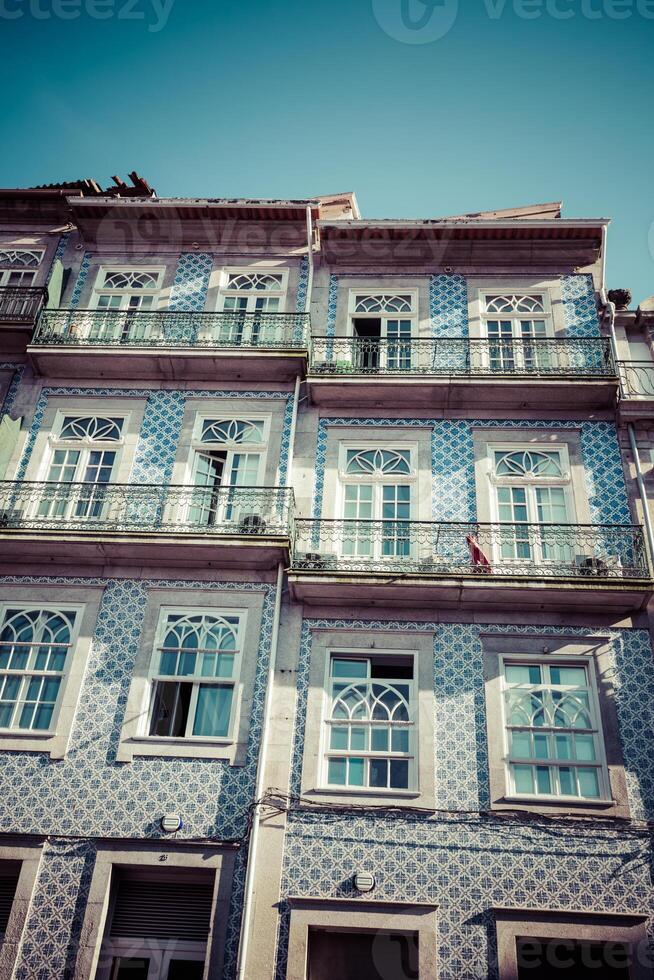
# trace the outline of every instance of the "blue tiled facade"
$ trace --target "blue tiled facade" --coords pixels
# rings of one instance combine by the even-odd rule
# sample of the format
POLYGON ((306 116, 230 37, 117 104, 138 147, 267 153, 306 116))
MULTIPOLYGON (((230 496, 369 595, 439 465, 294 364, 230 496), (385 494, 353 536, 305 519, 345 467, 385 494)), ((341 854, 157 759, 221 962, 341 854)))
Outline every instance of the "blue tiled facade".
MULTIPOLYGON (((482 980, 497 977, 493 908, 499 907, 641 913, 654 910, 648 865, 649 837, 643 825, 627 833, 601 821, 593 828, 535 819, 526 825, 481 816, 490 804, 481 633, 592 635, 591 631, 578 628, 481 625, 383 620, 319 620, 304 621, 299 662, 290 791, 295 796, 300 790, 313 629, 326 629, 403 634, 433 630, 435 722, 434 744, 420 746, 434 758, 438 814, 290 813, 285 848, 282 895, 291 897, 355 898, 365 906, 366 901, 425 902, 438 906, 438 975, 446 980, 482 980), (354 871, 373 872, 377 883, 373 894, 360 897, 351 884, 354 871)), ((654 739, 650 725, 644 726, 643 709, 649 715, 654 694, 654 667, 647 630, 611 630, 612 677, 615 688, 632 817, 640 821, 654 816, 654 739)), ((290 910, 283 900, 280 910, 277 978, 284 980, 290 910)))

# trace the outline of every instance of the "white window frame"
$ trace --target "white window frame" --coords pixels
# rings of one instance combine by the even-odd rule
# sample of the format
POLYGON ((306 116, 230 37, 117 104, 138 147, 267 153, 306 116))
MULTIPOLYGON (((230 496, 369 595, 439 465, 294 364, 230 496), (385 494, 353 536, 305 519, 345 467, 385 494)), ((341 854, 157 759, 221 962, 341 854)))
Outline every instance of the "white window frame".
MULTIPOLYGON (((409 370, 413 359, 416 355, 412 352, 411 341, 418 336, 419 324, 419 292, 417 288, 397 289, 379 289, 349 288, 346 335, 355 340, 354 319, 381 319, 379 354, 379 369, 388 368, 390 360, 389 353, 393 351, 395 359, 402 361, 402 370, 409 370), (408 313, 386 312, 356 312, 357 299, 391 296, 409 296, 412 310, 408 313), (393 343, 388 344, 388 324, 389 320, 410 320, 410 332, 409 337, 390 338, 393 343)), ((357 355, 357 351, 353 344, 352 349, 353 358, 357 355)), ((370 357, 373 353, 371 344, 370 357)))
MULTIPOLYGON (((576 654, 572 656, 552 654, 506 653, 499 656, 501 682, 500 687, 503 733, 504 767, 504 775, 507 799, 513 799, 537 805, 540 801, 549 802, 584 804, 608 804, 613 802, 611 793, 601 710, 598 694, 595 661, 592 655, 576 654), (569 666, 584 667, 586 671, 592 718, 596 725, 597 761, 584 764, 577 760, 555 760, 563 766, 567 765, 572 768, 592 768, 597 770, 600 793, 599 797, 591 797, 549 794, 522 794, 514 791, 511 773, 511 760, 509 750, 509 729, 506 712, 506 675, 505 670, 507 665, 569 666)), ((542 764, 552 767, 553 760, 543 760, 542 764)), ((562 728, 560 732, 568 734, 573 729, 562 728)), ((538 760, 533 760, 524 764, 536 766, 538 760)))
MULTIPOLYGON (((19 611, 43 611, 56 613, 60 615, 64 612, 74 613, 73 627, 71 633, 70 645, 63 672, 55 674, 61 678, 49 729, 25 729, 17 727, 0 727, 0 736, 7 737, 50 738, 58 733, 58 723, 62 703, 71 672, 71 666, 75 655, 81 622, 84 611, 84 606, 77 603, 23 602, 18 597, 16 601, 3 601, 0 605, 0 632, 5 626, 7 610, 12 609, 19 611)), ((18 672, 24 677, 30 676, 34 673, 28 669, 18 672)), ((11 673, 19 673, 3 669, 1 676, 11 673)), ((40 676, 47 672, 38 672, 40 676)))
MULTIPOLYGON (((339 442, 338 457, 338 474, 337 509, 338 519, 344 527, 350 519, 344 517, 346 498, 346 485, 373 484, 373 522, 382 523, 383 494, 380 488, 386 485, 395 485, 408 483, 410 487, 409 516, 406 520, 402 519, 400 523, 415 522, 418 508, 417 490, 418 474, 416 463, 418 456, 418 443, 383 443, 364 440, 348 441, 339 442), (350 450, 364 451, 384 450, 394 452, 409 451, 411 474, 392 474, 375 476, 368 474, 346 474, 347 454, 350 450)), ((371 560, 383 561, 380 542, 373 541, 373 553, 369 556, 371 560)), ((339 552, 343 554, 343 540, 338 543, 339 552)))
MULTIPOLYGON (((523 487, 526 491, 528 526, 535 527, 540 523, 537 518, 537 507, 535 489, 539 487, 554 487, 563 489, 568 525, 575 525, 577 520, 568 446, 563 443, 552 444, 548 443, 488 443, 487 450, 489 480, 491 489, 490 498, 491 522, 499 526, 503 524, 512 526, 513 522, 501 522, 499 516, 498 489, 502 487, 523 487), (498 477, 495 473, 495 453, 533 452, 559 453, 564 477, 498 477)), ((499 565, 511 563, 512 559, 501 557, 500 544, 495 542, 493 561, 499 565)), ((530 561, 538 563, 546 560, 540 553, 531 557, 530 561)), ((521 563, 530 560, 525 558, 514 559, 521 563)))
MULTIPOLYGON (((238 733, 242 699, 242 684, 241 677, 244 647, 246 641, 248 610, 243 608, 228 608, 164 606, 160 608, 153 645, 148 664, 147 681, 145 688, 141 727, 137 737, 149 742, 175 744, 216 744, 227 745, 235 742, 238 733), (149 732, 154 702, 155 678, 160 676, 155 667, 160 654, 168 620, 171 614, 187 617, 196 615, 211 616, 220 619, 230 616, 238 617, 238 649, 234 658, 234 670, 231 678, 205 678, 205 683, 216 682, 211 686, 232 686, 233 694, 228 732, 227 736, 208 736, 202 735, 166 736, 153 734, 149 732)), ((194 675, 192 681, 188 676, 172 675, 167 680, 171 683, 193 683, 193 689, 189 710, 187 725, 193 726, 197 701, 197 690, 202 681, 201 677, 194 675)))
MULTIPOLYGON (((253 267, 226 267, 221 270, 217 303, 217 310, 221 312, 225 310, 225 297, 248 297, 247 308, 241 312, 245 314, 256 314, 256 298, 273 297, 280 299, 278 313, 285 312, 288 289, 289 271, 288 267, 269 266, 271 267, 255 266, 253 267), (279 290, 257 290, 231 289, 227 287, 231 277, 241 275, 258 275, 281 276, 281 286, 279 290)), ((240 311, 232 311, 236 314, 240 311)))
MULTIPOLYGON (((76 406, 70 409, 58 409, 54 421, 52 429, 47 438, 46 447, 37 477, 38 482, 48 483, 48 476, 54 457, 55 450, 80 450, 80 455, 76 468, 76 474, 83 472, 87 465, 90 453, 94 451, 115 451, 115 456, 111 471, 111 479, 105 483, 89 484, 87 486, 108 487, 115 483, 115 476, 119 472, 125 444, 126 431, 129 425, 130 412, 123 412, 87 410, 76 406), (121 429, 120 440, 112 441, 93 440, 88 438, 77 440, 60 438, 64 420, 69 417, 79 418, 88 417, 101 417, 121 419, 123 423, 121 429)), ((58 519, 64 521, 70 517, 71 510, 81 498, 71 493, 63 515, 47 519, 58 519)), ((74 484, 84 484, 84 480, 76 479, 72 481, 61 481, 60 486, 65 487, 74 484)), ((35 501, 31 509, 32 514, 37 514, 42 501, 35 501)), ((79 515, 75 519, 84 520, 83 515, 79 515)), ((103 505, 104 509, 110 501, 106 501, 103 505)))
MULTIPOLYGON (((495 342, 502 345, 500 349, 500 360, 510 359, 514 362, 510 372, 518 372, 525 367, 525 348, 530 339, 554 340, 555 334, 551 296, 548 288, 539 287, 532 289, 498 288, 494 289, 479 289, 479 297, 482 337, 488 345, 484 350, 483 361, 485 367, 489 367, 491 359, 491 345, 495 342), (487 308, 488 298, 493 297, 510 295, 519 297, 536 296, 542 300, 543 313, 521 313, 514 311, 507 313, 488 313, 487 308), (520 330, 520 321, 529 319, 545 321, 545 335, 541 338, 523 336, 520 330), (511 337, 489 337, 488 324, 489 320, 509 320, 511 324, 511 337)), ((541 356, 545 356, 548 368, 552 365, 556 353, 553 348, 551 354, 541 351, 541 356)), ((502 365, 496 371, 502 374, 502 365)), ((538 351, 534 356, 538 358, 538 351)))
POLYGON ((102 339, 103 335, 109 340, 133 341, 133 342, 153 336, 153 321, 138 322, 138 314, 155 312, 159 307, 163 282, 166 269, 161 266, 113 264, 101 266, 97 273, 90 301, 90 307, 96 314, 85 320, 81 319, 82 329, 87 335, 92 333, 95 339, 102 339), (141 272, 155 275, 157 279, 156 287, 140 289, 132 288, 112 288, 102 286, 107 274, 141 272), (141 297, 150 296, 153 300, 151 306, 145 309, 129 309, 129 300, 135 296, 141 297), (102 296, 120 297, 120 306, 116 308, 100 308, 99 303, 102 296), (107 314, 103 323, 99 318, 102 314, 107 314))
POLYGON ((34 286, 44 258, 45 249, 32 249, 5 245, 0 247, 0 288, 29 288, 34 286), (38 256, 37 266, 23 266, 4 261, 1 256, 1 252, 11 252, 24 253, 38 256), (20 276, 20 282, 10 282, 12 276, 20 276))
MULTIPOLYGON (((241 413, 225 413, 197 412, 194 420, 184 479, 185 486, 194 487, 198 453, 216 451, 226 452, 225 473, 231 474, 234 454, 243 453, 259 456, 256 487, 263 487, 270 439, 271 416, 266 414, 245 412, 241 413), (218 422, 238 420, 257 422, 263 422, 263 439, 262 443, 234 442, 210 442, 202 441, 201 436, 203 424, 209 420, 218 422)), ((227 487, 232 484, 225 483, 221 486, 227 487)))
POLYGON ((326 652, 321 704, 318 777, 318 792, 333 793, 356 796, 377 795, 393 797, 409 796, 414 797, 419 794, 419 745, 419 652, 414 650, 343 648, 331 648, 326 652), (332 705, 331 684, 331 666, 334 659, 368 660, 372 657, 384 658, 388 656, 410 658, 412 662, 413 676, 410 681, 404 681, 410 688, 409 700, 410 714, 409 741, 409 754, 396 757, 400 759, 408 759, 409 780, 407 788, 380 787, 332 784, 328 783, 328 762, 331 755, 348 757, 353 756, 367 758, 383 757, 388 759, 392 758, 392 754, 372 751, 351 752, 347 750, 340 752, 330 749, 328 734, 331 728, 330 718, 332 705))

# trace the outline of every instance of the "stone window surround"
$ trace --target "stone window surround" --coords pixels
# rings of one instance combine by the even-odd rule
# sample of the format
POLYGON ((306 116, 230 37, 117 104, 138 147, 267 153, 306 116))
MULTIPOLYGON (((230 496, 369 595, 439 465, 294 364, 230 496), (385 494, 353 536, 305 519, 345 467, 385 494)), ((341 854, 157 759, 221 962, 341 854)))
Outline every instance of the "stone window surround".
MULTIPOLYGON (((396 275, 382 278, 378 276, 338 275, 338 283, 335 337, 344 337, 351 336, 351 322, 352 312, 351 305, 355 294, 366 295, 400 293, 412 294, 414 306, 412 316, 414 337, 431 338, 432 332, 430 309, 430 274, 407 274, 403 276, 396 275)), ((327 285, 323 288, 327 294, 327 285)))
POLYGON ((169 874, 178 870, 211 870, 215 872, 214 897, 212 901, 212 919, 207 948, 208 976, 222 976, 223 960, 236 850, 227 847, 198 849, 177 839, 172 847, 166 840, 150 844, 139 843, 131 847, 122 843, 114 845, 102 844, 98 849, 83 921, 81 941, 74 976, 80 980, 90 980, 95 977, 100 957, 109 906, 110 892, 113 869, 123 867, 143 869, 152 868, 169 874))
POLYGON ((245 765, 250 726, 264 598, 261 594, 237 590, 227 593, 220 593, 203 590, 199 582, 197 589, 189 589, 180 594, 177 602, 172 602, 170 590, 155 588, 149 590, 138 653, 130 686, 116 759, 124 763, 142 756, 221 759, 236 767, 245 765), (233 719, 232 724, 233 738, 168 738, 144 734, 142 729, 144 712, 149 711, 149 674, 161 613, 165 611, 196 612, 200 609, 209 613, 241 613, 245 620, 240 672, 234 688, 233 719))
POLYGON ((76 611, 74 638, 63 679, 59 706, 53 730, 46 732, 14 730, 0 733, 0 750, 7 751, 48 753, 53 760, 65 758, 86 669, 90 654, 93 635, 104 588, 97 586, 40 586, 10 585, 4 589, 2 607, 13 606, 17 608, 70 608, 76 611))
POLYGON ((437 919, 437 906, 422 903, 379 901, 370 898, 352 899, 314 899, 290 896, 287 900, 291 908, 286 980, 305 980, 308 958, 309 928, 316 927, 336 931, 410 933, 418 933, 419 955, 419 975, 423 977, 436 978, 438 974, 437 966, 438 946, 437 919))
POLYGON ((581 940, 630 943, 644 952, 643 959, 639 962, 638 953, 631 968, 632 980, 643 980, 652 976, 648 949, 647 926, 647 916, 604 913, 586 913, 496 908, 494 914, 496 925, 498 952, 499 980, 518 980, 518 968, 516 942, 518 937, 541 939, 581 940))
POLYGON ((390 802, 411 800, 411 805, 431 809, 435 808, 435 787, 434 726, 435 704, 433 673, 433 629, 407 634, 374 632, 363 634, 342 629, 328 630, 314 629, 311 646, 301 787, 301 793, 317 802, 335 802, 344 797, 348 804, 379 805, 390 802), (329 706, 329 693, 325 686, 329 659, 335 653, 413 654, 415 666, 414 686, 417 693, 415 745, 416 749, 414 790, 335 787, 325 788, 321 785, 323 768, 322 748, 325 713, 329 706))
POLYGON ((111 416, 125 418, 121 442, 106 442, 107 449, 115 448, 117 456, 111 483, 116 484, 128 484, 146 405, 146 399, 58 395, 54 393, 49 396, 41 425, 35 441, 25 475, 25 481, 42 481, 46 479, 51 457, 52 446, 56 443, 63 416, 111 416))
MULTIPOLYGON (((260 486, 265 487, 276 487, 279 482, 278 469, 283 435, 286 400, 278 400, 227 398, 216 398, 215 402, 209 398, 197 399, 190 393, 185 403, 183 419, 176 450, 172 479, 172 485, 190 485, 194 452, 201 445, 196 438, 200 418, 230 419, 234 418, 266 420, 265 436, 266 440, 262 453, 264 460, 260 470, 260 486)), ((248 443, 242 443, 242 452, 248 452, 248 443)), ((211 444, 203 444, 205 449, 211 449, 211 444)), ((256 445, 251 451, 259 451, 256 445)))
MULTIPOLYGON (((227 278, 227 273, 257 273, 255 272, 285 274, 284 285, 284 296, 280 305, 282 312, 291 312, 295 310, 300 271, 300 260, 293 257, 282 258, 278 260, 258 259, 243 262, 244 254, 236 255, 214 255, 215 263, 210 275, 205 307, 206 311, 220 311, 222 307, 222 290, 227 278)), ((262 296, 266 295, 264 291, 260 291, 262 296)))
MULTIPOLYGON (((325 456, 323 503, 322 514, 317 515, 323 519, 341 518, 343 495, 340 477, 342 459, 346 448, 367 449, 411 449, 412 476, 407 480, 412 485, 411 521, 429 521, 432 517, 432 467, 431 446, 432 430, 428 428, 390 428, 382 424, 378 427, 368 426, 351 427, 329 426, 325 456)), ((399 473, 395 482, 402 483, 408 479, 399 473)), ((360 482, 365 482, 363 475, 360 482)))
MULTIPOLYGON (((141 268, 147 271, 154 269, 161 272, 156 308, 166 310, 169 304, 171 291, 180 256, 178 252, 167 255, 160 251, 152 253, 144 250, 143 252, 130 251, 126 252, 109 251, 101 253, 88 251, 82 254, 89 258, 90 262, 88 270, 77 305, 79 309, 93 309, 93 299, 100 285, 102 273, 109 270, 137 270, 141 268)), ((74 290, 78 267, 74 271, 66 291, 74 290)))
POLYGON ((494 488, 492 481, 492 450, 501 449, 563 450, 569 463, 570 477, 569 489, 573 510, 571 523, 583 525, 592 523, 585 478, 585 469, 581 446, 581 429, 557 429, 555 425, 550 429, 497 428, 472 429, 473 438, 477 513, 480 524, 493 522, 494 488))
POLYGON ((17 238, 0 238, 0 249, 27 251, 42 251, 38 267, 31 269, 36 273, 34 279, 33 286, 38 287, 46 284, 60 239, 59 233, 53 234, 36 234, 17 238))
POLYGON ((606 636, 584 637, 541 634, 537 635, 485 633, 482 629, 480 636, 482 645, 488 744, 491 808, 497 810, 522 810, 551 815, 580 815, 629 819, 630 815, 626 780, 612 678, 611 640, 606 636), (504 718, 501 687, 500 657, 502 655, 536 655, 545 661, 551 654, 573 658, 577 656, 586 658, 590 668, 594 667, 599 710, 612 803, 566 798, 559 801, 507 795, 505 766, 504 725, 498 722, 504 718))
POLYGON ((15 894, 3 942, 0 947, 0 976, 9 977, 13 975, 13 970, 21 943, 35 886, 41 860, 42 848, 41 843, 28 846, 22 840, 19 846, 14 846, 7 839, 0 847, 0 862, 20 862, 20 870, 15 894))
MULTIPOLYGON (((554 337, 564 336, 566 327, 564 317, 560 277, 535 278, 522 276, 508 277, 504 276, 492 277, 469 276, 467 280, 468 288, 468 309, 469 335, 471 339, 486 339, 484 324, 485 316, 484 298, 486 293, 501 294, 509 292, 519 294, 543 293, 547 313, 540 316, 533 314, 534 319, 544 319, 550 323, 554 337)), ((501 315, 495 314, 490 319, 501 319, 501 315)))

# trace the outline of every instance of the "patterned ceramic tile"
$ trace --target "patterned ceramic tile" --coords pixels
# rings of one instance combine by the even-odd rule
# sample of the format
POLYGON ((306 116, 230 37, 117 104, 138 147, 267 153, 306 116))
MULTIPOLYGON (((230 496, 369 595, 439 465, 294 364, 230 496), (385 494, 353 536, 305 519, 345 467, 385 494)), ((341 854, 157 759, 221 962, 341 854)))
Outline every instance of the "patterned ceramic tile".
POLYGON ((570 275, 561 277, 561 291, 566 335, 574 337, 596 337, 600 335, 599 321, 592 275, 570 275))
POLYGON ((6 363, 0 363, 0 369, 11 370, 14 372, 13 376, 8 388, 1 410, 0 415, 10 414, 25 370, 25 366, 10 362, 6 363))
MULTIPOLYGON (((492 906, 502 906, 649 912, 654 908, 649 876, 649 841, 646 833, 635 828, 626 832, 601 821, 589 827, 536 820, 532 825, 494 820, 477 813, 489 805, 488 769, 480 630, 506 632, 506 625, 443 624, 424 622, 344 620, 306 620, 303 625, 297 680, 297 696, 290 792, 299 793, 313 628, 395 632, 434 630, 435 743, 433 747, 439 814, 427 815, 367 813, 333 814, 296 811, 290 815, 285 845, 283 894, 331 898, 356 896, 351 881, 355 869, 373 871, 378 885, 368 899, 432 902, 439 906, 439 976, 447 980, 496 977, 492 906)), ((652 732, 651 706, 654 699, 654 666, 648 632, 641 630, 611 630, 610 637, 613 656, 611 663, 632 813, 637 820, 654 814, 654 764, 651 751, 643 747, 643 732, 652 732)), ((277 980, 284 978, 289 918, 288 906, 281 902, 277 980)), ((590 635, 590 631, 579 627, 510 627, 517 633, 590 635)))
POLYGON ((180 312, 201 312, 205 310, 206 298, 210 276, 213 266, 213 255, 206 253, 181 253, 178 263, 170 295, 169 310, 180 312))
MULTIPOLYGON (((1 832, 52 835, 52 842, 46 846, 15 976, 25 980, 62 980, 74 959, 94 859, 90 842, 74 844, 56 840, 57 836, 148 838, 165 837, 159 826, 160 815, 168 809, 182 813, 185 827, 178 837, 225 840, 242 838, 254 790, 272 635, 275 587, 252 582, 207 582, 202 588, 235 596, 244 592, 260 593, 263 601, 262 624, 258 647, 249 741, 244 766, 236 767, 212 759, 137 758, 129 765, 115 763, 115 754, 142 629, 143 616, 149 588, 170 589, 171 599, 185 589, 197 589, 197 581, 79 579, 11 576, 0 584, 69 584, 100 585, 104 590, 66 760, 52 761, 35 752, 0 754, 0 779, 4 788, 0 805, 1 832)), ((232 904, 225 978, 233 976, 245 870, 241 859, 232 889, 232 904)))
POLYGON ((84 287, 87 279, 91 261, 91 253, 85 252, 82 259, 73 291, 69 304, 70 309, 77 308, 84 287))
POLYGON ((430 277, 430 314, 433 337, 447 338, 468 337, 468 303, 467 282, 464 276, 457 275, 435 275, 430 277))
POLYGON ((349 426, 353 427, 428 428, 432 429, 432 474, 433 484, 432 507, 433 519, 441 521, 476 521, 476 493, 472 436, 474 428, 535 429, 581 429, 581 445, 586 483, 593 524, 630 524, 631 520, 615 424, 606 422, 591 422, 488 419, 464 420, 365 418, 350 418, 332 417, 319 420, 315 459, 315 474, 312 516, 318 519, 322 514, 327 441, 329 427, 349 426))

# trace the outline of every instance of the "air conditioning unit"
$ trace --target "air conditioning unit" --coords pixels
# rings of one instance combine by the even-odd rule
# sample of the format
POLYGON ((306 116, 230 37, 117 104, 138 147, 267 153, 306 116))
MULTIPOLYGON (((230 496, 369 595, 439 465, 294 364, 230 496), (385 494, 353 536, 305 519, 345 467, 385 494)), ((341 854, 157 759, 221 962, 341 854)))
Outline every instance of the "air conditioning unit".
POLYGON ((323 568, 330 564, 332 564, 335 557, 333 554, 317 552, 307 552, 302 555, 302 562, 312 568, 323 568))
POLYGON ((594 556, 584 555, 576 555, 575 560, 576 567, 580 575, 591 577, 606 577, 609 573, 609 566, 605 559, 594 556))
POLYGON ((242 517, 239 526, 239 532, 245 534, 263 534, 266 528, 266 523, 260 515, 254 514, 250 514, 242 517))

